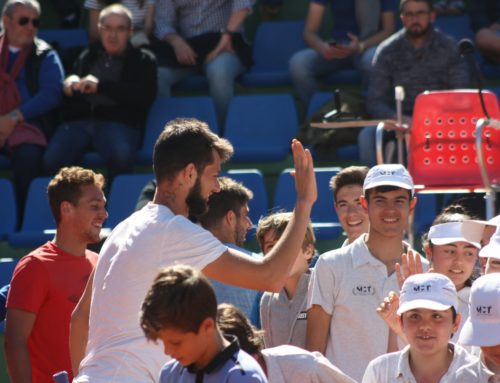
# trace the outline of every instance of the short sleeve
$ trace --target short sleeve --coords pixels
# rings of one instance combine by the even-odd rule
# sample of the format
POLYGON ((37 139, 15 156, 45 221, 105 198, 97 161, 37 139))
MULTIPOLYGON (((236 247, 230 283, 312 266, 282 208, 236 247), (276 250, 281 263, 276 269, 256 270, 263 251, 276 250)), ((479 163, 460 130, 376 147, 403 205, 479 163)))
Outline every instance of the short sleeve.
POLYGON ((45 301, 49 291, 49 281, 47 272, 41 261, 36 258, 31 256, 27 256, 20 260, 14 271, 7 299, 7 309, 19 309, 37 314, 45 301))
POLYGON ((379 383, 379 379, 377 381, 376 366, 373 360, 368 365, 366 369, 362 379, 362 383, 379 383))
POLYGON ((335 291, 335 275, 333 271, 333 267, 331 263, 331 259, 325 259, 326 257, 320 256, 317 263, 312 272, 308 290, 307 309, 309 309, 314 305, 318 305, 322 307, 324 311, 331 315, 333 315, 335 291))

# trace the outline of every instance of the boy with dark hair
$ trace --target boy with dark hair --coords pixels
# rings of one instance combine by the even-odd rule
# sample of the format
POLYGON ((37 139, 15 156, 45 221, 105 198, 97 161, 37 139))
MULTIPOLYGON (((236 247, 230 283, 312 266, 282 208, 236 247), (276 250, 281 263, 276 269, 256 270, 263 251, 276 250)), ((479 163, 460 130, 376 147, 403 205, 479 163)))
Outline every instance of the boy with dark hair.
MULTIPOLYGON (((264 331, 264 339, 266 347, 273 347, 285 344, 289 344, 304 348, 306 335, 307 321, 306 301, 310 274, 309 265, 314 254, 315 238, 311 223, 309 224, 300 250, 283 288, 279 293, 265 292, 262 296, 260 303, 260 318, 262 327, 264 331)), ((292 217, 291 213, 280 212, 269 215, 259 220, 256 236, 264 256, 273 248, 285 230, 292 217)))
POLYGON ((257 330, 248 320, 242 312, 232 305, 224 304, 218 306, 217 319, 218 326, 224 334, 236 336, 242 349, 255 358, 265 372, 270 382, 275 383, 354 383, 356 382, 334 366, 322 355, 318 352, 309 352, 298 347, 290 345, 282 345, 270 348, 263 348, 262 331, 257 330))
MULTIPOLYGON (((363 190, 364 196, 360 197, 360 201, 370 220, 369 232, 362 235, 348 246, 322 254, 312 272, 308 300, 307 348, 312 351, 320 351, 334 364, 358 381, 362 378, 365 369, 370 360, 396 347, 396 338, 382 319, 378 317, 376 310, 379 304, 391 290, 398 291, 399 287, 395 271, 396 263, 401 263, 401 255, 409 251, 409 246, 403 240, 409 217, 416 203, 412 178, 402 165, 377 165, 370 169, 364 181, 363 190)), ((424 270, 428 264, 424 259, 424 270)))
POLYGON ((160 374, 160 383, 177 382, 268 382, 264 374, 257 362, 249 355, 240 349, 237 340, 233 337, 224 338, 216 323, 217 307, 215 293, 207 278, 193 268, 182 264, 163 268, 157 276, 143 301, 140 320, 141 327, 148 339, 155 341, 159 339, 163 342, 165 354, 175 358, 163 367, 160 374))
POLYGON ((437 273, 423 273, 410 276, 405 281, 401 290, 399 308, 397 312, 402 329, 409 344, 401 351, 380 356, 369 363, 363 378, 362 383, 435 382, 488 382, 489 376, 485 372, 478 358, 471 355, 463 348, 450 342, 450 339, 459 328, 461 317, 458 313, 458 296, 453 282, 447 276, 437 273))
POLYGON ((329 186, 333 190, 334 198, 334 206, 341 225, 347 237, 346 241, 344 242, 343 246, 350 244, 362 234, 368 232, 369 224, 368 216, 361 205, 360 198, 362 194, 364 180, 370 168, 363 166, 351 166, 342 170, 331 178, 329 186))

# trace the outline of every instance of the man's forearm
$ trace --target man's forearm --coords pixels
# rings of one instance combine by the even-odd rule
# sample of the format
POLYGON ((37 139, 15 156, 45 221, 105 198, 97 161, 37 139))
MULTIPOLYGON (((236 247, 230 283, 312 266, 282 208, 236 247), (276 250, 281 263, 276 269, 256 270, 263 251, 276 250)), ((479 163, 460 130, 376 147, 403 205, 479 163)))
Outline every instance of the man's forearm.
POLYGON ((226 24, 226 29, 233 32, 237 30, 242 24, 250 12, 250 8, 242 8, 232 13, 227 23, 226 24))
POLYGON ((12 383, 31 383, 31 361, 28 349, 27 344, 11 340, 6 335, 4 348, 8 372, 12 383))
POLYGON ((88 340, 88 321, 86 321, 80 316, 74 313, 71 320, 70 329, 70 333, 69 342, 71 362, 73 372, 75 376, 77 375, 80 363, 85 355, 86 347, 88 340))

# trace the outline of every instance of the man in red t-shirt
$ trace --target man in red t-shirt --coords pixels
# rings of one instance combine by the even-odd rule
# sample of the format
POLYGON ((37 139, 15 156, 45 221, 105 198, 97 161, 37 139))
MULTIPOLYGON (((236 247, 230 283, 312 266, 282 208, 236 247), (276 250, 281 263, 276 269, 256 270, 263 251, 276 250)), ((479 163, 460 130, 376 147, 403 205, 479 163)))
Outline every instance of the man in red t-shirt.
POLYGON ((78 167, 62 168, 50 182, 48 188, 48 199, 57 227, 56 235, 53 240, 48 242, 21 259, 14 272, 7 301, 7 311, 5 337, 5 351, 9 373, 13 382, 53 383, 52 374, 65 369, 72 379, 69 349, 69 326, 71 314, 82 294, 90 274, 97 261, 97 254, 86 249, 88 244, 99 242, 101 228, 108 215, 105 206, 106 201, 103 193, 104 177, 89 170, 78 167))

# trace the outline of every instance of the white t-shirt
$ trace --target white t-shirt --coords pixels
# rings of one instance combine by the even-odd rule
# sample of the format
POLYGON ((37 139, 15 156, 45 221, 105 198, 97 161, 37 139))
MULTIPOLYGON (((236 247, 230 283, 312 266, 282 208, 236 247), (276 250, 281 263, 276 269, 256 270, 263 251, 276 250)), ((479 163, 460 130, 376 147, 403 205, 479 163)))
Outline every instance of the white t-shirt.
POLYGON ((94 277, 90 318, 89 338, 85 357, 80 366, 80 372, 75 382, 107 383, 112 382, 156 382, 161 368, 169 359, 163 352, 163 346, 147 341, 139 324, 139 313, 143 299, 153 280, 161 267, 177 264, 186 264, 201 269, 218 258, 228 248, 223 245, 209 232, 180 215, 175 215, 165 206, 149 203, 145 207, 122 222, 115 228, 101 250, 94 277))
MULTIPOLYGON (((315 305, 321 306, 326 313, 332 315, 325 355, 333 364, 337 366, 348 375, 359 381, 362 377, 366 367, 372 359, 387 352, 389 331, 387 324, 378 316, 376 309, 390 291, 399 291, 396 272, 388 276, 386 266, 379 260, 371 255, 365 243, 366 234, 363 234, 350 245, 322 254, 312 272, 308 295, 308 309, 315 305)), ((428 262, 422 258, 424 271, 428 270, 428 262)))
MULTIPOLYGON (((144 29, 144 24, 146 12, 149 6, 155 4, 155 0, 145 0, 142 9, 139 5, 138 0, 124 0, 120 1, 117 1, 129 9, 132 14, 132 23, 135 30, 139 30, 144 29)), ((91 10, 100 10, 105 7, 97 0, 85 0, 84 4, 84 8, 91 10)))
POLYGON ((267 379, 272 383, 357 383, 332 364, 319 352, 310 352, 294 346, 283 345, 262 350, 262 355, 266 361, 267 373, 267 379))
MULTIPOLYGON (((361 383, 415 383, 416 381, 410 368, 409 359, 410 346, 406 346, 403 350, 396 352, 380 356, 369 363, 361 383)), ((487 383, 491 375, 486 370, 477 357, 470 355, 465 349, 450 342, 449 346, 454 350, 453 359, 445 375, 440 379, 439 383, 487 383)))
MULTIPOLYGON (((459 338, 460 333, 462 328, 469 316, 469 305, 470 287, 464 287, 457 292, 458 298, 458 312, 461 316, 461 320, 459 328, 452 338, 452 343, 457 343, 459 338)), ((465 348, 469 351, 467 347, 465 348)))

